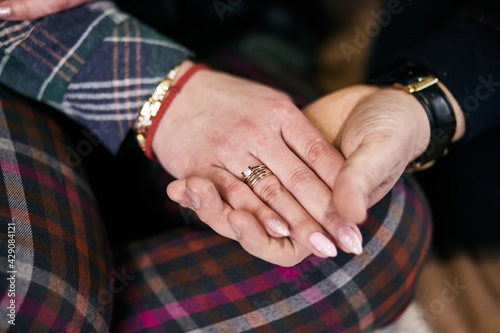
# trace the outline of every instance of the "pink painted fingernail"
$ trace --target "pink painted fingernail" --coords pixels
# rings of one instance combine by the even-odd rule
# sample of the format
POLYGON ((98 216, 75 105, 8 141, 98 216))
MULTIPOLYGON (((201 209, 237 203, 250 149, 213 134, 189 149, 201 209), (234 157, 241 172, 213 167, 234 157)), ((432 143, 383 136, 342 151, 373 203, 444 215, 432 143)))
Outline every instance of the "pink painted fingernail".
POLYGON ((6 18, 12 15, 12 9, 9 7, 0 7, 0 18, 6 18))
POLYGON ((326 236, 319 232, 316 232, 311 235, 309 240, 316 250, 327 256, 332 257, 338 256, 337 255, 337 250, 335 246, 326 236))
POLYGON ((342 245, 352 253, 358 255, 362 254, 363 252, 361 240, 357 233, 349 226, 344 226, 340 228, 339 227, 338 231, 338 238, 342 245))
POLYGON ((270 218, 272 219, 267 220, 267 225, 271 231, 272 230, 275 233, 280 235, 284 237, 288 237, 290 234, 290 232, 287 225, 281 221, 278 220, 274 218, 270 218))

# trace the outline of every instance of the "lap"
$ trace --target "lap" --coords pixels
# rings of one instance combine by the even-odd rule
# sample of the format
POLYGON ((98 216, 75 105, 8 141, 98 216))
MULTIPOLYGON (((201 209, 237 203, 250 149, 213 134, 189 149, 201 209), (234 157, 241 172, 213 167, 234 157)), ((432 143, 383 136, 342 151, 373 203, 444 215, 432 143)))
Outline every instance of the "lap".
POLYGON ((2 301, 0 309, 0 332, 9 327, 12 331, 65 332, 75 328, 83 332, 104 332, 109 328, 111 309, 110 300, 99 296, 100 290, 107 290, 112 268, 110 252, 105 232, 96 207, 95 199, 89 187, 82 166, 71 168, 66 164, 67 146, 71 144, 57 123, 37 107, 33 107, 21 101, 18 96, 10 93, 0 87, 0 177, 0 231, 3 235, 0 241, 0 297, 2 301), (15 301, 15 325, 7 326, 7 303, 15 301), (15 240, 15 260, 8 262, 7 251, 7 238, 15 240), (15 271, 15 291, 8 293, 12 286, 6 279, 8 263, 13 265, 9 271, 15 271), (12 237, 7 237, 10 230, 12 237))
POLYGON ((360 257, 341 253, 335 258, 321 259, 311 255, 298 265, 289 268, 272 265, 248 254, 236 243, 209 231, 195 231, 191 229, 180 229, 140 242, 136 242, 121 250, 117 260, 123 264, 128 274, 134 277, 129 286, 116 296, 114 330, 118 332, 189 332, 193 331, 222 332, 260 331, 265 332, 302 331, 307 332, 336 331, 368 331, 389 321, 402 310, 411 298, 415 281, 428 248, 430 237, 429 220, 420 191, 412 179, 399 182, 383 200, 372 208, 368 219, 361 229, 364 237, 364 252, 360 257))
MULTIPOLYGON (((111 260, 111 251, 96 201, 81 165, 70 167, 67 162, 67 147, 73 144, 65 134, 68 130, 44 111, 42 106, 26 104, 16 95, 0 90, 0 163, 1 167, 0 206, 2 226, 0 283, 1 315, 6 316, 9 286, 6 279, 7 225, 14 222, 16 229, 16 326, 10 326, 11 331, 58 331, 106 332, 109 328, 111 309, 114 305, 112 330, 120 332, 134 331, 159 332, 211 331, 216 332, 247 331, 366 331, 388 322, 398 314, 409 300, 423 259, 426 254, 430 237, 429 215, 419 188, 411 178, 400 181, 385 198, 371 209, 367 222, 362 226, 364 252, 360 257, 340 253, 337 258, 321 259, 311 256, 295 267, 285 268, 276 266, 249 255, 236 243, 210 231, 192 227, 165 229, 158 236, 133 242, 115 250, 114 267, 111 260)), ((139 227, 153 226, 166 221, 146 220, 139 227)))

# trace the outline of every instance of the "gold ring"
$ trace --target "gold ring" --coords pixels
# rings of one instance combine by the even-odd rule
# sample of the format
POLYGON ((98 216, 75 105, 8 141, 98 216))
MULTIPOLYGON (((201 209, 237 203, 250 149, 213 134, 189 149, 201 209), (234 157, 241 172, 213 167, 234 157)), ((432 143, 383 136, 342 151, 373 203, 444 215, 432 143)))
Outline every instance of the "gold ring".
POLYGON ((265 165, 259 165, 261 166, 250 167, 250 166, 242 172, 243 178, 244 176, 243 182, 253 190, 253 189, 260 180, 268 176, 273 175, 272 171, 265 165))

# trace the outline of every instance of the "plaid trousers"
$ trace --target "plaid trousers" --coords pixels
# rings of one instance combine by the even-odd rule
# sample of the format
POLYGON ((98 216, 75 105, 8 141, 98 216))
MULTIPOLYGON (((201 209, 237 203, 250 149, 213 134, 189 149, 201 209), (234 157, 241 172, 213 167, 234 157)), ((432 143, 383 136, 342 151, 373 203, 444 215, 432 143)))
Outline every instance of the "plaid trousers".
MULTIPOLYGON (((167 229, 153 237, 141 238, 117 247, 109 246, 107 222, 103 219, 83 166, 68 165, 67 149, 73 144, 66 131, 41 105, 27 103, 20 97, 0 87, 0 273, 0 332, 352 332, 367 332, 396 318, 410 301, 421 266, 428 250, 431 232, 429 211, 421 190, 411 177, 400 180, 389 194, 370 210, 369 217, 362 227, 364 253, 358 257, 340 252, 336 258, 321 259, 311 255, 298 265, 288 268, 276 266, 249 255, 236 242, 224 238, 211 231, 192 225, 167 229)), ((160 221, 142 221, 141 225, 154 224, 160 221)))

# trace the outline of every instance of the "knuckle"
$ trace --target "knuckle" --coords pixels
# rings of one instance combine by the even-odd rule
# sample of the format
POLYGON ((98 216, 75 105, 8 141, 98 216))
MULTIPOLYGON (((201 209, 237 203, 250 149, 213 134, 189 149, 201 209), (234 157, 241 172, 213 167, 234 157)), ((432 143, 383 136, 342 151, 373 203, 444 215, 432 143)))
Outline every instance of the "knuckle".
POLYGON ((304 155, 306 160, 310 163, 317 163, 321 161, 328 153, 330 147, 328 143, 322 140, 318 139, 314 139, 307 142, 304 147, 304 155))
POLYGON ((298 109, 296 107, 290 100, 283 99, 281 100, 277 100, 270 103, 270 109, 273 114, 277 115, 281 118, 285 118, 297 113, 298 109))
POLYGON ((241 197, 246 189, 246 185, 238 181, 233 181, 235 182, 230 182, 226 184, 219 186, 219 191, 222 197, 224 197, 229 204, 234 203, 237 198, 241 197))
POLYGON ((334 209, 330 209, 326 211, 325 211, 322 216, 322 220, 321 220, 324 224, 325 226, 329 226, 334 224, 337 220, 338 221, 339 216, 336 210, 334 209))
POLYGON ((270 179, 262 184, 258 184, 260 188, 258 189, 259 195, 264 202, 269 203, 274 203, 278 202, 284 198, 286 191, 279 181, 274 177, 270 179))
POLYGON ((309 169, 300 167, 290 171, 289 174, 290 179, 290 183, 293 189, 298 192, 300 191, 304 191, 310 188, 311 185, 317 178, 313 172, 309 169))

